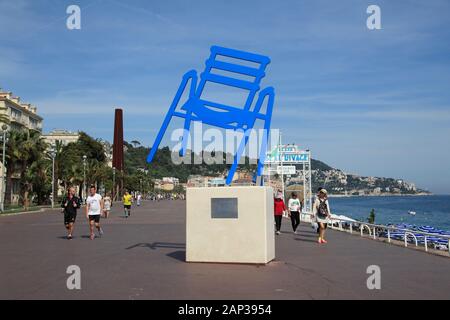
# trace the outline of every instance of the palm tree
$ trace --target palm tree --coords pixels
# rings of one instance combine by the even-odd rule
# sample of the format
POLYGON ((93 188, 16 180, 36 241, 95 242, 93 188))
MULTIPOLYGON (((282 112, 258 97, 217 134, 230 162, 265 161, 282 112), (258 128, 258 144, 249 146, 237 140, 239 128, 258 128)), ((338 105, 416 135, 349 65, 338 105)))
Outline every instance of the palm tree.
POLYGON ((25 132, 13 130, 9 132, 9 136, 6 145, 6 170, 7 168, 6 180, 7 180, 5 192, 5 203, 10 205, 12 198, 11 200, 13 181, 13 176, 16 175, 16 172, 23 158, 23 154, 21 146, 26 139, 25 132))
POLYGON ((78 186, 80 195, 81 195, 83 180, 83 168, 81 162, 76 162, 66 161, 62 167, 62 173, 61 178, 63 182, 66 191, 69 186, 78 186))
POLYGON ((28 208, 30 201, 29 196, 32 191, 33 187, 33 180, 34 174, 33 170, 44 158, 43 156, 45 151, 48 149, 48 145, 41 136, 40 133, 34 131, 30 131, 26 133, 27 139, 23 142, 21 146, 22 150, 22 156, 20 168, 20 177, 21 185, 20 196, 22 197, 22 201, 26 209, 28 208))
POLYGON ((31 183, 32 186, 33 196, 35 196, 37 200, 37 204, 40 205, 48 203, 51 192, 51 177, 52 163, 46 158, 42 157, 42 158, 32 164, 31 165, 26 173, 27 180, 31 183))
POLYGON ((29 199, 28 198, 29 194, 32 189, 30 168, 36 162, 42 159, 44 152, 48 146, 38 132, 23 130, 12 130, 9 134, 9 138, 7 142, 6 156, 7 160, 6 169, 7 167, 7 177, 5 203, 11 203, 11 198, 13 181, 13 177, 19 179, 20 185, 19 196, 25 206, 28 206, 29 199))

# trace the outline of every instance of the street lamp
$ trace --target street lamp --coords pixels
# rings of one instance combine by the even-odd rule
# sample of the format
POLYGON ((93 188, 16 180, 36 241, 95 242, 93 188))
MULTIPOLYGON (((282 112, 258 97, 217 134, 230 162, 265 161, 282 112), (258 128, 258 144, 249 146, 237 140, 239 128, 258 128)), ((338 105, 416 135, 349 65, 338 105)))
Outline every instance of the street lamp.
POLYGON ((113 186, 112 197, 112 201, 116 200, 115 199, 115 190, 116 192, 115 183, 116 169, 115 167, 111 168, 113 169, 113 186))
POLYGON ((51 150, 50 151, 50 155, 52 159, 52 193, 51 202, 52 210, 54 207, 55 189, 55 165, 56 151, 55 146, 52 146, 51 150))
POLYGON ((85 155, 83 155, 83 186, 83 190, 84 194, 83 197, 85 204, 86 202, 87 193, 86 178, 86 164, 87 156, 85 155))
POLYGON ((6 140, 6 135, 8 127, 6 124, 3 124, 1 128, 2 129, 3 137, 3 144, 2 159, 2 163, 3 169, 2 167, 1 186, 0 202, 1 201, 0 207, 0 211, 4 213, 4 205, 6 186, 5 181, 6 165, 5 160, 6 140))

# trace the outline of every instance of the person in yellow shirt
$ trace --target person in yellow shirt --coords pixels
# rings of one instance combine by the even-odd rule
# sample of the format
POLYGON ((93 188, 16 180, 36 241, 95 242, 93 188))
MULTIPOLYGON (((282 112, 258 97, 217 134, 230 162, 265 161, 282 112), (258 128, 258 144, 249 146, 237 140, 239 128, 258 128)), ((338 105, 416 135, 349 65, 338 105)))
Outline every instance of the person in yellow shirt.
POLYGON ((132 196, 128 191, 125 191, 125 193, 123 197, 123 201, 125 216, 127 219, 131 214, 132 196))

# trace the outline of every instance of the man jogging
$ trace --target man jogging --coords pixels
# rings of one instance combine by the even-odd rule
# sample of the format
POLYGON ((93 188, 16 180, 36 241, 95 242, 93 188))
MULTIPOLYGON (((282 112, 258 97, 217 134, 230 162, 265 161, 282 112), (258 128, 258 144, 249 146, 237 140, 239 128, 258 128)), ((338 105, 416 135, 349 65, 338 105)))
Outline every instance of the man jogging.
POLYGON ((81 207, 81 199, 75 195, 75 188, 71 187, 61 203, 62 212, 64 213, 64 223, 68 233, 67 235, 67 239, 71 240, 73 232, 77 214, 77 210, 81 207))
POLYGON ((128 191, 125 191, 125 193, 123 197, 124 213, 126 218, 128 218, 131 214, 132 196, 128 191))
POLYGON ((95 186, 90 186, 90 194, 86 201, 86 217, 89 221, 90 235, 90 240, 94 240, 95 236, 94 231, 94 223, 100 237, 103 235, 103 231, 100 225, 100 217, 103 210, 103 201, 101 195, 97 194, 95 186))

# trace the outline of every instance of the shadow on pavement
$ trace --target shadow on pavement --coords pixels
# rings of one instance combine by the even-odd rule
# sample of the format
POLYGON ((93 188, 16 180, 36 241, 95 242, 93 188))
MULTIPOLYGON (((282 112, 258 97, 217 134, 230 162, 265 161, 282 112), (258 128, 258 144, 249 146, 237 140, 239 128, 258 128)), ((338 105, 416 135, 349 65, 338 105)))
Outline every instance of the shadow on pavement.
POLYGON ((179 261, 184 262, 186 262, 186 253, 187 252, 179 250, 181 251, 175 251, 168 254, 167 255, 167 256, 179 261))
POLYGON ((305 239, 299 238, 295 238, 296 241, 308 242, 313 243, 317 243, 317 240, 305 239))
POLYGON ((159 242, 156 242, 152 243, 139 243, 126 248, 124 249, 128 250, 140 247, 145 247, 155 250, 159 248, 163 248, 180 249, 185 249, 186 247, 184 243, 177 243, 159 242))

